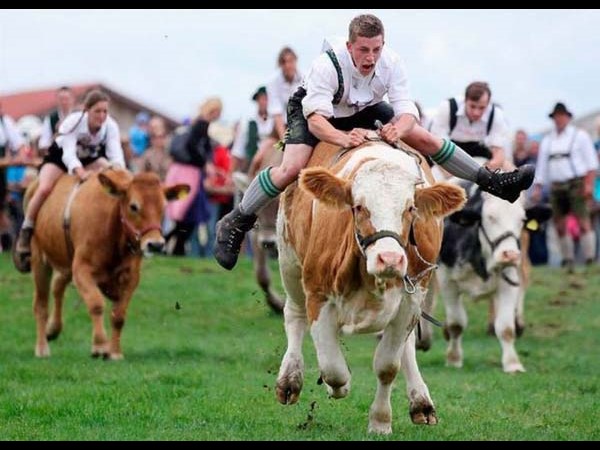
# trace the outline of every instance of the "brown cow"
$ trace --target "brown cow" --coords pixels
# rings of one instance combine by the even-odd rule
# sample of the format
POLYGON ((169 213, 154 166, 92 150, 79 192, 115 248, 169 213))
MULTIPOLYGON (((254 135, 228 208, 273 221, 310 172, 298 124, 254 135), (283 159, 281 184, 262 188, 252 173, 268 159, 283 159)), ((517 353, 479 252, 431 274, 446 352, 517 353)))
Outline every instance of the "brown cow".
POLYGON ((373 365, 378 379, 377 392, 369 414, 369 432, 390 433, 392 414, 390 400, 393 380, 401 366, 407 383, 411 419, 416 423, 436 424, 437 420, 433 402, 416 363, 414 329, 441 244, 442 218, 460 208, 466 199, 463 188, 444 183, 430 185, 424 173, 429 169, 420 157, 379 142, 371 142, 339 156, 337 147, 321 143, 315 149, 308 168, 301 173, 300 184, 291 184, 282 195, 277 224, 280 270, 287 295, 284 313, 288 346, 278 375, 276 393, 280 403, 291 404, 297 402, 303 383, 302 341, 308 324, 316 348, 321 377, 331 397, 340 398, 349 394, 350 372, 339 347, 338 333, 370 333, 384 331, 376 350, 373 365))
MULTIPOLYGON (((51 352, 47 341, 57 338, 62 329, 62 305, 65 290, 72 277, 93 321, 92 356, 101 356, 115 360, 122 359, 120 339, 128 305, 139 281, 142 254, 148 251, 160 251, 164 245, 160 224, 165 203, 189 192, 189 186, 181 184, 164 189, 155 173, 142 173, 132 176, 128 171, 108 169, 77 185, 77 177, 66 175, 61 178, 40 210, 32 243, 32 272, 35 284, 34 303, 34 314, 37 324, 37 337, 35 351, 36 357, 48 357, 51 352), (112 334, 109 342, 103 325, 104 295, 112 301, 111 323, 112 334), (56 302, 49 321, 48 306, 50 287, 56 302)), ((27 199, 31 198, 36 185, 27 191, 27 199)))

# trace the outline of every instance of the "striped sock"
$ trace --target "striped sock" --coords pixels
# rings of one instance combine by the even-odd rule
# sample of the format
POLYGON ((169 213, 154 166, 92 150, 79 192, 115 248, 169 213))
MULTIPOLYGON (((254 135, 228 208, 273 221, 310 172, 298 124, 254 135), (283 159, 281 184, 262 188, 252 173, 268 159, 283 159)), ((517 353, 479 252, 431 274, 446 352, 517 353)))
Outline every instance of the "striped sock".
POLYGON ((432 158, 434 162, 441 166, 454 176, 471 181, 476 182, 478 173, 481 166, 468 154, 465 151, 448 139, 444 139, 442 147, 436 154, 432 155, 432 158))
POLYGON ((270 176, 271 166, 261 171, 250 184, 245 193, 239 206, 241 212, 246 215, 254 214, 267 204, 274 198, 278 196, 281 192, 274 184, 270 176))
POLYGON ((444 139, 443 144, 440 150, 432 156, 433 161, 438 165, 442 165, 452 157, 455 151, 456 147, 454 143, 450 140, 444 139))

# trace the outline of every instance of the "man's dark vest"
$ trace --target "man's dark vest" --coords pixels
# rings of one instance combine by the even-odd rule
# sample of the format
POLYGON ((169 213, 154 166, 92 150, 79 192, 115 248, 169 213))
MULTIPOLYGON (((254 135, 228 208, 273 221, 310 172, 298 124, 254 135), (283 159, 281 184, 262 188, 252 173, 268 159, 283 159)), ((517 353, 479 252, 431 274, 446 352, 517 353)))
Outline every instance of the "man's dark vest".
POLYGON ((248 122, 248 130, 247 141, 245 151, 246 157, 248 161, 252 160, 258 148, 259 139, 258 126, 257 121, 253 119, 248 122))
POLYGON ((57 110, 52 112, 49 116, 50 124, 52 133, 55 134, 58 132, 58 125, 60 121, 60 119, 58 111, 57 110))
MULTIPOLYGON (((468 141, 470 142, 462 142, 451 139, 454 143, 460 147, 472 157, 483 157, 490 160, 492 157, 492 151, 482 142, 468 141)), ((450 108, 449 131, 448 135, 450 136, 457 123, 457 117, 458 105, 455 98, 450 98, 449 100, 450 108)), ((495 109, 495 104, 492 104, 492 107, 486 130, 486 137, 490 132, 493 124, 495 109)))

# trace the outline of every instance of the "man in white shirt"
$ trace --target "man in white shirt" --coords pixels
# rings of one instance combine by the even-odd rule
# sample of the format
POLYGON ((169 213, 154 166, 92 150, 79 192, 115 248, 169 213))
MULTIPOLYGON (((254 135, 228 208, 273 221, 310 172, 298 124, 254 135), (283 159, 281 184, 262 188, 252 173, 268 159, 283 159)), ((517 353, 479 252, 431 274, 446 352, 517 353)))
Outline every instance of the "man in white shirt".
POLYGON ((234 141, 231 152, 233 158, 232 171, 238 171, 247 172, 248 167, 250 162, 256 153, 261 142, 273 134, 274 121, 272 115, 268 113, 267 107, 268 103, 268 94, 265 86, 260 86, 252 96, 252 100, 256 102, 257 106, 257 110, 254 116, 249 119, 240 122, 234 141))
POLYGON ((57 133, 60 125, 65 118, 73 111, 75 103, 75 98, 71 89, 67 86, 62 86, 56 91, 57 109, 48 115, 44 120, 40 137, 38 143, 38 147, 43 156, 52 144, 57 133))
POLYGON ((508 129, 503 110, 497 105, 491 103, 491 91, 489 85, 484 82, 473 82, 467 86, 464 99, 452 98, 445 101, 441 104, 433 120, 430 130, 432 134, 443 138, 447 138, 463 149, 471 156, 485 158, 489 160, 486 165, 492 170, 501 168, 507 156, 507 137, 508 129))
POLYGON ((287 121, 287 108, 288 100, 301 84, 302 80, 302 76, 297 67, 297 54, 289 47, 283 47, 278 54, 278 65, 280 69, 267 85, 268 103, 268 108, 269 114, 274 117, 275 129, 278 139, 283 139, 287 121))
POLYGON ((572 114, 563 103, 558 102, 549 116, 555 122, 555 129, 545 136, 541 143, 537 162, 532 200, 537 203, 541 198, 543 185, 550 184, 550 197, 553 213, 553 219, 560 241, 560 246, 563 259, 562 264, 571 272, 574 264, 574 246, 572 238, 566 230, 566 221, 568 213, 573 213, 578 219, 582 234, 580 240, 586 263, 591 263, 595 260, 596 238, 591 223, 589 205, 592 198, 596 174, 599 164, 592 140, 587 132, 570 124, 572 114))
POLYGON ((235 265, 245 233, 251 229, 257 219, 255 213, 296 179, 301 169, 305 167, 316 144, 322 140, 348 149, 366 143, 369 130, 375 128, 375 119, 385 124, 379 133, 386 142, 393 143, 400 139, 427 155, 452 174, 478 183, 483 189, 513 202, 518 198, 520 191, 529 187, 533 180, 534 168, 529 165, 509 173, 495 173, 481 166, 461 149, 448 140, 442 140, 418 125, 418 113, 409 93, 404 65, 398 55, 384 47, 384 26, 377 17, 368 14, 355 17, 350 23, 348 42, 341 46, 326 41, 325 50, 315 61, 302 86, 293 94, 288 103, 288 129, 285 140, 286 148, 281 165, 261 171, 248 188, 241 203, 218 223, 214 256, 220 265, 230 271, 235 265), (390 105, 382 100, 387 93, 390 105))

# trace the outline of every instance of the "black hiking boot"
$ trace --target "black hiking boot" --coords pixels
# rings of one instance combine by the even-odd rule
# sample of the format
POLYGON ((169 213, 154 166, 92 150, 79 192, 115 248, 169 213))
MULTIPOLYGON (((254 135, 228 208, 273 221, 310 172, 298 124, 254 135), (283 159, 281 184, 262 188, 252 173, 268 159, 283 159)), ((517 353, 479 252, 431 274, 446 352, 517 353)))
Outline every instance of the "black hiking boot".
POLYGON ((12 253, 13 261, 15 268, 22 273, 27 273, 31 271, 31 240, 34 232, 33 228, 22 228, 19 232, 17 239, 16 239, 12 253))
POLYGON ((238 206, 216 223, 216 241, 214 251, 215 258, 220 265, 229 271, 236 265, 238 257, 246 232, 252 229, 258 217, 254 214, 246 215, 242 214, 238 206))
POLYGON ((535 167, 528 164, 509 172, 492 171, 486 167, 480 167, 477 177, 477 183, 483 190, 512 203, 519 198, 521 191, 528 189, 533 182, 535 173, 535 167))

